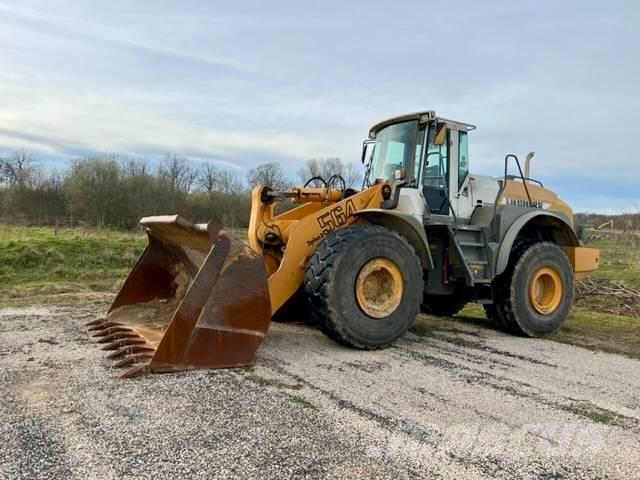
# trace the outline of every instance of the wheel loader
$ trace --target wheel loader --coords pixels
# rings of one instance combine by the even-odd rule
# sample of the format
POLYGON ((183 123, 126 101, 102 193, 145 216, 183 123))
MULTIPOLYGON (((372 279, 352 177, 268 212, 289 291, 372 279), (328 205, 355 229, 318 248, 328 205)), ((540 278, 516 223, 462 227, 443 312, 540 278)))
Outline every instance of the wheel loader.
POLYGON ((516 155, 506 155, 500 178, 471 174, 469 138, 475 126, 443 118, 430 110, 391 118, 373 126, 363 144, 362 159, 366 172, 361 190, 349 189, 341 177, 313 178, 303 186, 279 192, 266 185, 253 188, 247 246, 214 225, 192 224, 177 216, 146 217, 141 220, 149 239, 147 246, 104 317, 90 322, 89 328, 118 367, 130 367, 122 376, 130 377, 149 372, 169 372, 187 369, 250 366, 272 319, 296 312, 298 320, 311 319, 328 337, 344 345, 360 349, 385 348, 408 331, 420 311, 435 315, 452 316, 468 302, 482 303, 487 314, 504 331, 535 338, 557 330, 565 319, 573 301, 573 280, 587 275, 598 267, 599 251, 580 246, 574 228, 571 207, 529 175, 532 153, 525 158, 524 172, 516 155), (294 201, 297 207, 277 214, 276 205, 284 200, 294 201))

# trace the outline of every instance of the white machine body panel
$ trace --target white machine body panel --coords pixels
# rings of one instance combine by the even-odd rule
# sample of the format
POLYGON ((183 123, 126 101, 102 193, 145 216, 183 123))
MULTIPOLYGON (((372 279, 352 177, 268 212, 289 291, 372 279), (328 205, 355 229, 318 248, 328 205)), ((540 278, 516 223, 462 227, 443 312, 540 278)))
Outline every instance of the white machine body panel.
POLYGON ((425 202, 421 191, 415 188, 401 188, 400 191, 398 204, 395 211, 402 213, 408 214, 414 217, 422 224, 423 222, 423 217, 425 210, 425 202))
POLYGON ((486 205, 493 205, 500 188, 498 181, 495 177, 470 174, 461 189, 459 193, 455 195, 455 202, 454 206, 457 216, 463 218, 469 218, 476 207, 486 205))

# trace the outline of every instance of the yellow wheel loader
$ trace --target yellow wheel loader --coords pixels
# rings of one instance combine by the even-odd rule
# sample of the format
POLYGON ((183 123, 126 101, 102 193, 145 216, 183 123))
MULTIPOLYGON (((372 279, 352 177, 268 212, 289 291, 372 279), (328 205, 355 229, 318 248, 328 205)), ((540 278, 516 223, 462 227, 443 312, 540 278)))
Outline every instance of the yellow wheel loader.
POLYGON ((131 367, 123 376, 198 368, 224 368, 250 365, 271 321, 297 306, 299 320, 313 318, 322 331, 337 342, 360 349, 377 349, 390 345, 410 328, 420 310, 433 315, 454 315, 468 302, 479 302, 500 328, 516 334, 537 337, 554 331, 564 322, 573 301, 573 281, 598 268, 599 250, 581 247, 575 233, 571 208, 540 182, 529 177, 531 154, 526 157, 524 173, 515 154, 504 157, 504 174, 498 178, 472 174, 469 170, 469 135, 475 126, 439 117, 432 110, 391 118, 372 127, 363 145, 362 159, 366 172, 362 190, 347 189, 342 177, 312 178, 305 186, 277 192, 268 186, 254 187, 247 246, 213 225, 193 225, 177 216, 148 217, 141 220, 150 241, 104 317, 91 322, 88 327, 120 367, 131 367), (299 206, 276 215, 274 205, 287 198, 299 206))

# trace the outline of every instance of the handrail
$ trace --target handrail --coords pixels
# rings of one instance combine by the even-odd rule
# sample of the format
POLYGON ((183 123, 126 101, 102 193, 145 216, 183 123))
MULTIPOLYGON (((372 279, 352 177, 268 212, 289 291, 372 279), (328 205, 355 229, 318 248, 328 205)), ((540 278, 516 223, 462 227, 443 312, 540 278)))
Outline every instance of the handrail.
POLYGON ((518 168, 519 174, 520 172, 520 177, 523 181, 523 185, 525 189, 526 194, 530 204, 532 203, 531 197, 529 193, 525 179, 518 157, 514 154, 509 154, 505 156, 504 180, 505 184, 507 180, 508 162, 509 158, 515 159, 516 164, 518 168))
MULTIPOLYGON (((537 184, 541 187, 544 188, 544 185, 539 180, 528 177, 524 177, 523 179, 525 182, 532 182, 537 184)), ((507 179, 512 180, 516 180, 514 179, 521 178, 516 175, 507 175, 507 179)))
MULTIPOLYGON (((495 229, 495 219, 497 215, 497 207, 498 201, 500 197, 504 191, 506 187, 507 180, 509 179, 508 170, 508 163, 510 158, 514 158, 519 171, 527 197, 529 201, 529 205, 532 205, 532 201, 527 185, 526 180, 521 167, 518 157, 514 154, 506 154, 504 161, 504 179, 502 185, 497 194, 494 201, 492 224, 494 224, 495 229)), ((512 178, 516 178, 516 176, 511 176, 512 178)))

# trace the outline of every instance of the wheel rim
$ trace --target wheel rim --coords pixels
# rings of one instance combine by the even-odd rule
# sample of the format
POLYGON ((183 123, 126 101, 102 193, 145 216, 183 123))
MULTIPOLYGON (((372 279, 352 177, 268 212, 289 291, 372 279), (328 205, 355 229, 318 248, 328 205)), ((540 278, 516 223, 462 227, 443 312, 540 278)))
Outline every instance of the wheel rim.
POLYGON ((356 298, 359 305, 364 313, 373 318, 384 318, 392 314, 397 308, 401 302, 403 291, 403 281, 401 273, 396 264, 387 258, 378 257, 371 260, 364 265, 358 274, 356 281, 356 298))
POLYGON ((549 267, 541 267, 532 276, 529 286, 529 296, 530 302, 534 309, 539 313, 545 315, 553 313, 559 306, 561 302, 563 294, 563 285, 561 275, 555 268, 549 267))

